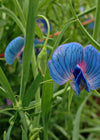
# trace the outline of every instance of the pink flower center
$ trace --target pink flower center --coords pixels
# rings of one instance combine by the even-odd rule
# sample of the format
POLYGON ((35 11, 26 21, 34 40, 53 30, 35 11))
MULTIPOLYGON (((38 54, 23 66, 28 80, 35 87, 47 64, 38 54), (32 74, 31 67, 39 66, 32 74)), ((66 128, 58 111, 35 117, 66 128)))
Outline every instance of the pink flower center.
POLYGON ((86 70, 86 65, 84 61, 80 62, 78 65, 81 69, 83 72, 84 74, 86 70))

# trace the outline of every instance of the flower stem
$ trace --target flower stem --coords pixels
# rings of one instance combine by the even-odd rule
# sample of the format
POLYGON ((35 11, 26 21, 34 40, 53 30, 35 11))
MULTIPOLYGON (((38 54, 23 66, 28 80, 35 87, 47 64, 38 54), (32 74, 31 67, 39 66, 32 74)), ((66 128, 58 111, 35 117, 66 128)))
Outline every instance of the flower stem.
POLYGON ((46 39, 43 47, 46 48, 46 45, 48 41, 50 33, 50 27, 48 19, 44 16, 42 15, 38 15, 38 17, 42 18, 46 21, 48 29, 48 31, 46 39))

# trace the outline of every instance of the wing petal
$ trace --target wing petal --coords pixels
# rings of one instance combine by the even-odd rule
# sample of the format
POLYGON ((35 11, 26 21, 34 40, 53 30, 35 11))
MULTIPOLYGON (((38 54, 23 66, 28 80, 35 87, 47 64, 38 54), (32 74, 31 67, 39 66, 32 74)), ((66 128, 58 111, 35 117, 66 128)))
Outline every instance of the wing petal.
POLYGON ((5 58, 7 63, 11 65, 13 63, 15 58, 16 58, 17 53, 19 53, 24 44, 24 39, 22 37, 18 37, 16 38, 9 43, 5 51, 5 58))
POLYGON ((91 45, 89 45, 85 47, 84 52, 84 60, 86 64, 86 73, 85 71, 87 79, 90 85, 90 89, 95 90, 93 89, 97 89, 100 85, 100 53, 91 45))
POLYGON ((74 43, 70 43, 62 45, 57 48, 56 49, 53 54, 51 60, 49 62, 49 68, 50 74, 53 80, 57 83, 61 85, 62 84, 63 84, 69 80, 70 80, 70 79, 72 75, 72 71, 73 71, 75 66, 82 61, 83 57, 83 50, 82 46, 78 43, 72 42, 74 43), (59 76, 61 78, 58 78, 58 74, 59 76))

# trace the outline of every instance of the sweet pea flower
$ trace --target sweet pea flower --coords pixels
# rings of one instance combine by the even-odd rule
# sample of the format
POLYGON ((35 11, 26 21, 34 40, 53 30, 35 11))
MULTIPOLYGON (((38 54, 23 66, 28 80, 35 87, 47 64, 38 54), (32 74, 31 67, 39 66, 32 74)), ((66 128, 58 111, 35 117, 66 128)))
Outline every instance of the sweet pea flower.
MULTIPOLYGON (((41 18, 38 18, 37 21, 38 27, 40 27, 40 29, 41 29, 43 33, 47 34, 48 33, 48 29, 47 24, 45 20, 41 18)), ((49 21, 50 29, 51 32, 52 28, 52 27, 50 22, 49 21)))
MULTIPOLYGON (((13 39, 8 45, 5 51, 5 58, 6 62, 10 65, 12 65, 15 59, 17 58, 20 63, 22 63, 22 57, 24 49, 24 44, 25 36, 24 38, 20 37, 16 37, 18 38, 13 39)), ((44 41, 40 41, 39 39, 34 39, 33 47, 34 49, 35 48, 35 49, 35 53, 37 56, 40 52, 41 50, 41 48, 36 48, 35 47, 35 45, 41 44, 42 46, 44 43, 44 41)), ((48 55, 49 51, 47 48, 47 53, 48 55)))
POLYGON ((81 44, 73 42, 71 43, 65 44, 58 47, 56 49, 53 53, 51 60, 50 59, 48 63, 49 67, 49 71, 52 78, 57 84, 62 85, 68 81, 70 80, 71 85, 73 89, 76 93, 78 95, 79 95, 81 90, 85 89, 88 92, 90 92, 90 90, 94 90, 98 88, 100 85, 100 55, 98 51, 91 45, 87 45, 84 49, 81 44))
POLYGON ((24 48, 24 38, 20 37, 18 37, 16 38, 9 43, 5 51, 5 58, 6 62, 10 65, 13 64, 13 63, 16 58, 20 61, 18 62, 22 62, 22 55, 24 48))

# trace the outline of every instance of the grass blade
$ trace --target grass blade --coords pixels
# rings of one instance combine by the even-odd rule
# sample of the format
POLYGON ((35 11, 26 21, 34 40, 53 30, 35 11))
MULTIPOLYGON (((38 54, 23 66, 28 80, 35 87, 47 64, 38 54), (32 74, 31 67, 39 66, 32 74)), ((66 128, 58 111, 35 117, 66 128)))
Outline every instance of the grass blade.
POLYGON ((21 83, 20 96, 21 101, 24 95, 24 92, 25 90, 28 77, 29 73, 30 63, 32 55, 32 51, 34 51, 33 49, 33 45, 35 30, 36 20, 38 8, 38 2, 40 1, 34 0, 30 0, 29 3, 29 8, 27 22, 26 33, 25 46, 23 56, 23 66, 22 79, 21 83))
POLYGON ((73 131, 72 140, 79 140, 79 131, 80 119, 81 113, 84 106, 86 102, 90 96, 90 93, 85 99, 79 108, 76 115, 74 122, 73 131))
POLYGON ((16 103, 14 95, 12 90, 6 77, 2 69, 0 67, 0 83, 8 95, 10 100, 15 104, 16 103))
POLYGON ((23 100, 23 104, 24 106, 28 106, 30 102, 34 97, 35 93, 36 93, 41 81, 42 81, 43 78, 42 77, 40 73, 39 73, 36 78, 32 83, 25 95, 23 100))
POLYGON ((19 0, 13 0, 13 2, 16 8, 21 21, 23 24, 25 28, 26 23, 22 9, 18 1, 19 0))
POLYGON ((10 140, 10 136, 12 128, 13 128, 13 124, 12 123, 9 127, 5 137, 5 140, 10 140))
MULTIPOLYGON (((53 84, 51 83, 50 82, 48 86, 48 83, 44 83, 43 86, 42 101, 42 116, 44 128, 44 140, 48 140, 48 132, 47 134, 48 127, 48 123, 51 109, 52 103, 51 99, 52 101, 53 92, 53 84)), ((49 73, 49 69, 47 68, 45 76, 44 81, 50 79, 51 78, 49 73)))
POLYGON ((93 36, 96 41, 100 40, 99 37, 100 39, 100 0, 97 0, 97 5, 96 12, 96 16, 95 20, 96 18, 94 28, 93 36))
POLYGON ((0 7, 0 12, 4 12, 10 17, 14 20, 19 27, 20 29, 23 33, 24 35, 25 33, 25 29, 21 22, 17 17, 12 11, 5 7, 1 8, 0 7))

